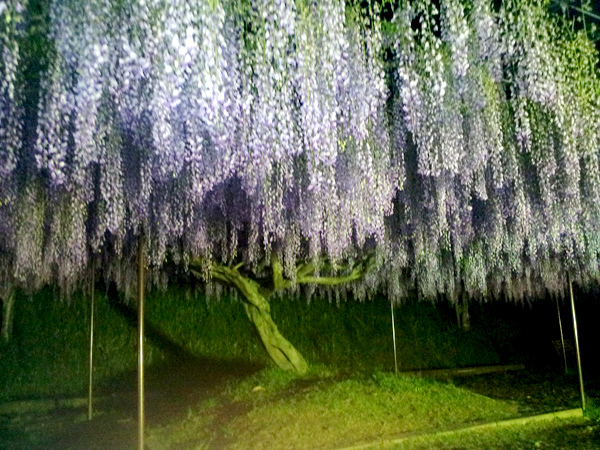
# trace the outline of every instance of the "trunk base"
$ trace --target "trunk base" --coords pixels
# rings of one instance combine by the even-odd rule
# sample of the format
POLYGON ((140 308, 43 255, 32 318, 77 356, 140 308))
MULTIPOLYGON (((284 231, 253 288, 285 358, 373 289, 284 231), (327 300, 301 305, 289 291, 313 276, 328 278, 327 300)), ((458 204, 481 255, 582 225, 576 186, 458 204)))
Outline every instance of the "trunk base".
POLYGON ((248 303, 244 303, 245 310, 250 320, 255 326, 268 353, 275 363, 282 369, 288 371, 293 371, 302 374, 307 372, 308 366, 305 360, 298 350, 286 339, 281 335, 268 310, 258 308, 248 303))

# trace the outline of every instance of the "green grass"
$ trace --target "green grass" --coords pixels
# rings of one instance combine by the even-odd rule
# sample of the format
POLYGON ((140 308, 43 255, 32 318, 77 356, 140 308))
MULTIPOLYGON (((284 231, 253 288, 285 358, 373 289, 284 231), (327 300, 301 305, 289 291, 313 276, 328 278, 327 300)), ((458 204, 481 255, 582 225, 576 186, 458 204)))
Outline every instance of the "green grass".
MULTIPOLYGON (((149 366, 173 354, 262 365, 266 368, 250 377, 229 381, 208 398, 165 426, 148 429, 148 440, 154 450, 204 450, 212 446, 234 450, 257 449, 335 448, 376 440, 394 438, 513 417, 518 413, 514 403, 493 400, 447 384, 413 377, 391 375, 394 366, 389 304, 383 297, 361 303, 346 300, 338 304, 323 300, 272 300, 272 314, 281 331, 311 362, 310 372, 301 378, 274 368, 250 324, 240 303, 229 297, 208 301, 202 296, 172 286, 168 291, 150 291, 147 300, 147 361, 149 366)), ((68 302, 57 300, 51 290, 46 289, 32 297, 18 294, 12 343, 0 349, 0 400, 86 395, 90 307, 86 296, 76 293, 68 302)), ((473 330, 466 334, 457 328, 452 310, 439 304, 411 302, 396 308, 396 329, 400 370, 408 370, 506 363, 497 352, 508 325, 495 315, 492 322, 473 316, 473 330)), ((101 289, 97 294, 95 362, 95 386, 104 385, 137 367, 137 335, 132 307, 115 306, 101 289)), ((530 432, 517 427, 502 431, 479 431, 464 437, 448 436, 431 441, 417 439, 394 448, 501 449, 533 448, 537 441, 546 446, 545 433, 563 433, 557 424, 553 429, 535 425, 530 432)), ((590 417, 595 417, 598 408, 590 403, 590 417)), ((23 429, 7 423, 1 430, 23 429)), ((571 437, 585 429, 566 433, 571 437)))
POLYGON ((147 300, 146 317, 149 322, 158 329, 176 346, 193 355, 233 360, 238 359, 257 363, 268 364, 269 360, 249 321, 241 304, 227 296, 220 300, 207 300, 202 293, 193 292, 173 286, 167 291, 156 290, 149 293, 147 300))
POLYGON ((201 404, 184 420, 151 431, 151 438, 158 448, 201 448, 216 440, 220 432, 231 450, 257 449, 305 449, 308 443, 313 449, 342 447, 378 439, 398 437, 402 435, 513 417, 518 413, 515 405, 481 396, 448 384, 420 378, 378 372, 370 376, 341 377, 337 374, 322 369, 303 377, 295 377, 274 369, 261 372, 247 380, 231 384, 220 397, 201 404), (192 436, 196 438, 198 447, 179 446, 192 436), (236 415, 224 417, 222 413, 224 409, 241 412, 236 415))
POLYGON ((591 398, 592 397, 586 396, 586 405, 585 416, 593 420, 600 422, 600 400, 595 398, 591 398))
MULTIPOLYGON (((64 302, 56 298, 52 290, 46 289, 31 297, 19 294, 17 298, 12 343, 0 349, 0 400, 86 394, 89 342, 89 298, 79 293, 64 302)), ((389 303, 382 297, 367 302, 343 301, 338 304, 321 299, 313 299, 310 303, 300 300, 272 300, 272 315, 282 333, 298 348, 311 364, 322 364, 344 372, 392 371, 394 366, 389 303)), ((255 363, 269 367, 273 366, 248 319, 240 302, 226 295, 220 300, 207 301, 203 295, 174 286, 165 291, 154 290, 147 295, 147 362, 158 361, 175 352, 201 357, 255 363)), ((396 332, 400 370, 406 370, 493 364, 501 362, 486 329, 463 334, 457 327, 453 315, 429 303, 411 302, 396 308, 396 332)), ((116 375, 135 369, 137 363, 135 317, 129 308, 115 307, 103 289, 96 289, 95 380, 97 384, 107 383, 116 375)))
MULTIPOLYGON (((309 304, 302 300, 277 300, 272 302, 273 318, 282 331, 310 360, 339 367, 369 371, 394 369, 390 306, 386 299, 379 297, 367 302, 344 301, 337 305, 316 298, 309 304)), ((494 364, 501 360, 484 333, 463 333, 456 325, 453 314, 448 317, 442 309, 428 302, 408 302, 395 310, 396 339, 400 370, 409 370, 494 364)))
MULTIPOLYGON (((350 300, 337 303, 322 299, 313 299, 310 303, 297 299, 273 299, 270 304, 273 319, 284 336, 313 364, 324 364, 353 371, 394 370, 390 306, 385 299, 379 297, 371 301, 361 302, 350 300)), ((155 291, 148 296, 147 319, 158 327, 176 344, 196 355, 243 360, 265 364, 271 364, 239 301, 226 296, 220 300, 206 301, 203 295, 172 287, 166 292, 155 291)), ((427 302, 408 302, 396 309, 396 336, 400 370, 409 370, 495 364, 501 362, 488 333, 493 332, 493 327, 487 327, 465 334, 455 325, 453 313, 448 316, 440 307, 427 302)))
POLYGON ((388 450, 426 450, 430 449, 447 450, 478 450, 483 449, 492 450, 597 450, 600 446, 600 424, 586 419, 563 419, 543 423, 511 426, 494 429, 471 431, 467 430, 444 436, 423 436, 397 444, 384 447, 388 450))
MULTIPOLYGON (((57 397, 77 395, 87 392, 89 351, 89 327, 90 307, 88 299, 78 293, 67 301, 55 298, 51 289, 45 289, 34 296, 18 295, 16 301, 12 341, 0 349, 0 401, 45 397, 57 397)), ((135 333, 124 317, 109 306, 106 297, 100 292, 96 295, 95 372, 96 381, 100 382, 135 367, 137 358, 135 333)), ((150 362, 159 358, 160 352, 154 345, 148 345, 146 357, 150 362)))

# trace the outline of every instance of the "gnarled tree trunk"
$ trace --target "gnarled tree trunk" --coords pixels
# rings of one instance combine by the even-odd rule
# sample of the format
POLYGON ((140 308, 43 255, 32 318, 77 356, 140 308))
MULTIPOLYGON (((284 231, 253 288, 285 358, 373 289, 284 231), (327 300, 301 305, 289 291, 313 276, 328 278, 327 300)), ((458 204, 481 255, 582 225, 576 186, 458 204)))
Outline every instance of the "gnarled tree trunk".
MULTIPOLYGON (((282 369, 299 373, 305 373, 308 369, 308 365, 299 351, 286 339, 280 333, 270 314, 270 305, 267 299, 273 292, 290 288, 297 284, 316 284, 332 286, 349 283, 361 279, 374 263, 373 254, 369 254, 362 262, 349 268, 346 274, 329 277, 325 276, 315 276, 316 267, 311 263, 301 264, 297 267, 295 281, 284 278, 282 265, 276 255, 271 256, 272 284, 267 287, 263 287, 256 281, 240 273, 238 269, 242 264, 231 267, 212 262, 209 263, 209 270, 212 277, 228 285, 236 287, 242 297, 247 315, 255 327, 268 353, 276 364, 282 369)), ((202 265, 197 262, 189 265, 191 273, 202 279, 202 271, 195 269, 202 265)))
POLYGON ((255 307, 254 303, 244 302, 244 307, 249 318, 255 327, 268 353, 275 363, 282 369, 288 371, 294 371, 301 374, 306 372, 308 368, 307 364, 301 353, 280 333, 270 314, 269 309, 255 307))
MULTIPOLYGON (((283 370, 296 372, 302 374, 308 370, 308 365, 302 355, 279 331, 271 316, 269 303, 266 296, 260 292, 261 288, 257 282, 244 276, 235 268, 214 264, 211 268, 211 274, 215 278, 237 288, 241 295, 247 315, 255 327, 268 353, 275 363, 283 370)), ((192 273, 199 274, 192 269, 192 273)))

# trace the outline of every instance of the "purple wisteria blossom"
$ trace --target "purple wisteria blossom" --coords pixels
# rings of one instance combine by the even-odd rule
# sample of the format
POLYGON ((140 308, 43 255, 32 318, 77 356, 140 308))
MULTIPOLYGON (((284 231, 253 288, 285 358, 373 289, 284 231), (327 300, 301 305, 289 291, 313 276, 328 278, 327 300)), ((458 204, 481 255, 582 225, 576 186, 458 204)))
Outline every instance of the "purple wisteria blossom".
POLYGON ((286 279, 296 280, 298 262, 325 262, 333 269, 369 256, 374 262, 371 274, 353 286, 358 296, 382 288, 395 300, 415 289, 425 296, 446 294, 455 299, 462 290, 473 297, 506 294, 517 298, 563 287, 567 275, 583 281, 600 276, 600 160, 600 83, 595 71, 598 56, 584 32, 575 32, 551 16, 541 0, 505 0, 497 11, 487 0, 413 0, 395 8, 393 21, 384 22, 376 2, 352 6, 341 0, 131 0, 53 0, 49 5, 47 47, 43 61, 22 61, 33 57, 21 45, 27 37, 28 3, 17 0, 0 0, 0 261, 11 284, 38 286, 50 280, 74 288, 91 261, 99 261, 106 276, 121 282, 135 278, 131 266, 137 236, 143 232, 154 279, 162 280, 165 260, 183 266, 193 259, 261 269, 273 256, 280 259, 286 279), (40 70, 33 85, 25 70, 40 70))

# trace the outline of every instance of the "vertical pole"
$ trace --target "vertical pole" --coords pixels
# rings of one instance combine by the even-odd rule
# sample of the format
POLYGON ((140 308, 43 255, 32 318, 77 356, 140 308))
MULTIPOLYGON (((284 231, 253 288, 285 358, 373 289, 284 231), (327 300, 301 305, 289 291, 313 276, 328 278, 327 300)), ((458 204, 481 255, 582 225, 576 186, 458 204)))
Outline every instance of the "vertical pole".
POLYGON ((95 276, 94 263, 92 260, 91 294, 90 305, 91 309, 90 322, 90 337, 89 360, 89 381, 88 404, 88 420, 92 420, 93 410, 93 359, 94 337, 94 325, 95 303, 95 276))
POLYGON ((138 240, 138 252, 137 257, 138 261, 138 304, 139 308, 138 315, 139 341, 139 346, 138 350, 139 354, 138 367, 138 436, 139 450, 144 450, 144 360, 143 356, 144 332, 144 271, 145 267, 144 254, 144 240, 141 234, 138 240))
POLYGON ((396 343, 395 324, 394 315, 394 309, 393 302, 392 300, 390 301, 391 307, 391 319, 392 323, 393 341, 394 356, 395 368, 395 373, 397 376, 398 372, 397 352, 396 343))
POLYGON ((574 330, 575 341, 577 357, 579 379, 582 410, 585 411, 586 407, 585 395, 584 390, 581 365, 580 350, 578 336, 577 321, 576 317, 574 299, 572 287, 572 282, 569 277, 569 286, 570 296, 572 311, 574 330))
POLYGON ((2 304, 2 324, 0 332, 4 343, 8 343, 11 338, 13 322, 14 313, 15 297, 15 291, 12 285, 8 285, 5 291, 5 295, 2 304))
POLYGON ((560 332, 562 347, 563 357, 564 359, 565 375, 568 371, 566 352, 564 338, 562 323, 561 318, 560 307, 558 299, 558 295, 556 298, 558 317, 560 332))

